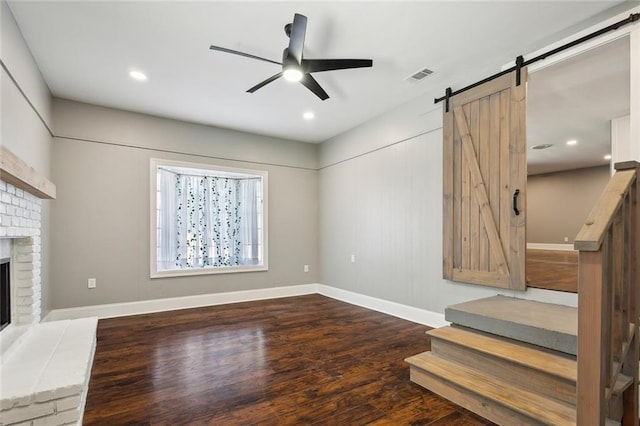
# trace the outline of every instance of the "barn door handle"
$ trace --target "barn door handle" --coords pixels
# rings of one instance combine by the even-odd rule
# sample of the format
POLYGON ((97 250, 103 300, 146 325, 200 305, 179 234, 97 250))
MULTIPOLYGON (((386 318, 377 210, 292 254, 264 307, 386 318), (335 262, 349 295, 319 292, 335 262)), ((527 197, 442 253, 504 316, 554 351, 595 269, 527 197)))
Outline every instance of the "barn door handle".
POLYGON ((518 204, 517 204, 519 193, 520 195, 520 190, 518 189, 516 189, 513 195, 513 210, 516 216, 517 216, 520 214, 520 210, 518 208, 518 204))

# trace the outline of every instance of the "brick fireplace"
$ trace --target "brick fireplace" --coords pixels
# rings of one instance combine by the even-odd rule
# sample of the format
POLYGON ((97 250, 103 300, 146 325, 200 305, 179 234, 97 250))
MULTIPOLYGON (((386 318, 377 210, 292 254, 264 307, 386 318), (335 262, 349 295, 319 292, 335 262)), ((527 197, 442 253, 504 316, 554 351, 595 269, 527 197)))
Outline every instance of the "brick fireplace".
POLYGON ((42 199, 55 199, 56 188, 52 183, 5 148, 0 145, 0 259, 10 258, 10 323, 0 330, 0 425, 56 425, 81 424, 95 346, 97 318, 87 318, 41 323, 42 307, 41 249, 42 199))
POLYGON ((8 253, 1 254, 0 258, 10 258, 12 266, 10 291, 11 303, 11 324, 16 325, 34 324, 40 322, 41 312, 41 200, 35 196, 4 181, 0 180, 0 239, 6 240, 2 242, 3 250, 8 253))

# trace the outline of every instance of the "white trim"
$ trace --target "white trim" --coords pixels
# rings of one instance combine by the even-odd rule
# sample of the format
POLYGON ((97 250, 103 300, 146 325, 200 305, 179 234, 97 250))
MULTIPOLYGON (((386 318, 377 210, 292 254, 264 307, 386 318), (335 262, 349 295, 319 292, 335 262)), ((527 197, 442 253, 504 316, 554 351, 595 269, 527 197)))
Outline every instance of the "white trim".
MULTIPOLYGON (((268 271, 268 265, 258 265, 254 266, 248 265, 250 266, 236 266, 214 267, 209 267, 185 269, 178 269, 162 271, 155 271, 151 268, 150 279, 160 278, 180 277, 204 275, 219 274, 238 273, 253 272, 268 271)), ((152 259, 152 266, 155 262, 152 259)))
POLYGON ((635 25, 630 36, 630 116, 629 135, 630 141, 635 141, 635 143, 630 143, 630 155, 623 160, 627 161, 631 160, 640 161, 640 148, 638 142, 640 135, 640 44, 640 25, 635 25))
POLYGON ((90 317, 108 318, 176 310, 233 303, 288 297, 317 293, 317 284, 312 284, 230 292, 198 295, 122 303, 109 304, 52 310, 42 321, 49 321, 90 317))
MULTIPOLYGON (((528 72, 532 73, 557 63, 576 56, 593 49, 623 37, 628 36, 638 23, 629 24, 614 31, 609 32, 603 35, 546 58, 528 66, 528 72)), ((574 34, 524 56, 525 61, 546 52, 561 46, 627 18, 634 13, 640 13, 640 7, 635 7, 629 10, 591 26, 574 34)), ((515 62, 503 65, 502 70, 513 67, 515 62)))
POLYGON ((215 164, 199 163, 154 158, 150 158, 149 178, 150 184, 150 203, 149 207, 150 221, 150 242, 149 273, 151 279, 182 276, 186 276, 264 271, 268 271, 268 186, 268 171, 220 166, 215 164), (157 216, 156 212, 157 200, 157 169, 161 166, 217 171, 230 174, 238 174, 253 175, 262 179, 262 264, 245 266, 196 268, 190 269, 177 269, 157 271, 157 216))
POLYGON ((320 294, 331 298, 421 324, 436 328, 450 324, 444 318, 444 314, 438 313, 360 294, 321 284, 306 284, 300 285, 262 289, 200 295, 133 302, 98 305, 52 310, 42 321, 51 321, 91 317, 108 318, 159 312, 225 304, 305 295, 310 294, 320 294))
POLYGON ((387 314, 403 319, 436 328, 449 325, 449 322, 445 321, 444 314, 442 314, 381 299, 321 284, 318 284, 318 293, 322 295, 355 305, 387 314))
POLYGON ((567 251, 574 251, 574 247, 573 244, 563 244, 541 243, 527 243, 527 248, 530 249, 552 250, 567 251))

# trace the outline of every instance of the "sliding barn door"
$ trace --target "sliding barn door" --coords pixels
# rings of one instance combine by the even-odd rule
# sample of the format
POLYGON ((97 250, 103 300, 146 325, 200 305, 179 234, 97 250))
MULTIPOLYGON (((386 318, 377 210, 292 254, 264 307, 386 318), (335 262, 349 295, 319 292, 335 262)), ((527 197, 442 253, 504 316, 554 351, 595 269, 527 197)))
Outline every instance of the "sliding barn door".
POLYGON ((525 274, 526 240, 525 231, 526 203, 526 69, 521 69, 521 85, 516 85, 516 72, 511 73, 450 98, 449 111, 444 113, 444 158, 443 276, 450 280, 520 290, 526 289, 525 274))

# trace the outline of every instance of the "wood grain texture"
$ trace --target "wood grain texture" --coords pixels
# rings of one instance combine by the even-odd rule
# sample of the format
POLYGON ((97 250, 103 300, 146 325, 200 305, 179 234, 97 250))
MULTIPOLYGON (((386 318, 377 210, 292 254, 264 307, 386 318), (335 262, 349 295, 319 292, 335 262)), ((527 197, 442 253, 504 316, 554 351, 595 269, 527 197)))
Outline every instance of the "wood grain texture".
POLYGON ((492 425, 488 421, 410 382, 406 357, 428 349, 427 327, 317 295, 296 297, 101 320, 98 325, 97 346, 84 419, 84 425, 302 425, 492 425))
MULTIPOLYGON (((485 97, 479 101, 478 136, 478 146, 480 161, 480 168, 482 176, 484 176, 489 205, 493 214, 493 209, 491 202, 492 176, 489 157, 491 146, 490 134, 493 123, 490 116, 490 97, 485 97), (480 123, 491 123, 480 127, 480 123)), ((489 245, 487 231, 485 226, 482 222, 479 232, 479 269, 485 271, 490 271, 490 264, 491 266, 489 245)), ((494 214, 491 219, 496 223, 494 214)))
MULTIPOLYGON (((480 214, 487 231, 490 247, 499 273, 505 275, 509 274, 505 253, 499 249, 501 247, 500 238, 490 207, 486 188, 477 160, 477 155, 474 148, 472 138, 467 124, 466 115, 463 108, 456 108, 454 115, 456 120, 456 124, 461 133, 463 154, 468 168, 471 180, 474 198, 479 206, 480 214)), ((463 234, 465 230, 463 227, 463 234)))
POLYGON ((483 372, 454 363, 439 357, 430 352, 426 352, 413 356, 407 361, 411 363, 411 378, 419 384, 424 385, 442 395, 492 420, 504 425, 521 424, 542 424, 558 426, 563 425, 576 426, 576 412, 575 407, 561 402, 520 388, 512 385, 507 381, 503 381, 483 372))
MULTIPOLYGON (((474 271, 484 271, 480 266, 480 229, 481 225, 480 212, 480 201, 476 194, 476 183, 473 176, 473 172, 470 167, 472 188, 471 186, 470 227, 469 238, 470 244, 469 248, 470 252, 470 269, 474 271)), ((479 109, 479 102, 477 100, 468 104, 469 108, 466 116, 468 120, 470 138, 475 156, 472 160, 477 168, 479 174, 484 181, 484 176, 480 168, 480 158, 481 150, 479 136, 480 132, 479 109)), ((467 164, 470 165, 470 159, 467 157, 467 164)), ((482 182, 486 192, 486 184, 482 182)), ((486 193, 487 200, 488 207, 488 195, 486 193)), ((463 144, 466 142, 463 137, 463 144)))
POLYGON ((502 90, 500 93, 500 116, 499 120, 500 126, 500 160, 499 164, 500 186, 499 200, 495 201, 499 203, 500 220, 499 225, 499 230, 503 252, 509 251, 509 245, 511 229, 511 223, 510 218, 511 214, 511 187, 509 183, 510 175, 510 140, 509 125, 511 113, 510 90, 502 90))
POLYGON ((613 218, 615 213, 621 206, 626 193, 635 182, 636 176, 636 170, 626 170, 615 172, 596 205, 589 214, 583 226, 576 237, 574 244, 575 250, 591 251, 595 251, 599 249, 613 218))
POLYGON ((443 107, 443 163, 451 165, 448 167, 443 167, 443 253, 452 253, 448 256, 443 256, 443 278, 451 280, 452 276, 454 254, 453 253, 453 241, 452 236, 454 233, 453 224, 455 220, 453 215, 454 193, 454 164, 453 119, 453 114, 451 111, 447 112, 443 107))
POLYGON ((495 271, 485 272, 487 271, 478 271, 462 270, 457 268, 453 270, 453 281, 480 284, 494 287, 509 288, 510 285, 508 276, 495 271))
MULTIPOLYGON (((633 188, 629 195, 628 216, 629 221, 628 228, 629 239, 628 244, 629 249, 625 250, 625 263, 627 267, 625 277, 630 284, 628 295, 628 319, 637 326, 637 322, 632 320, 639 317, 638 309, 640 293, 637 289, 640 285, 640 275, 637 270, 640 265, 640 252, 637 241, 640 235, 640 209, 638 209, 638 195, 640 191, 640 182, 637 175, 633 188)), ((638 389, 639 363, 634 361, 640 358, 640 346, 637 328, 633 327, 636 332, 629 342, 629 346, 622 372, 626 375, 633 378, 633 383, 623 392, 623 417, 625 426, 636 425, 635 421, 639 416, 639 393, 638 389)), ((635 164, 617 164, 616 168, 630 167, 635 166, 637 173, 640 163, 632 162, 635 164)))
POLYGON ((574 251, 549 250, 535 249, 527 249, 527 286, 533 287, 566 292, 577 293, 578 289, 578 252, 574 251))
POLYGON ((0 146, 0 178, 4 181, 37 197, 43 199, 56 199, 56 188, 54 184, 5 147, 0 146))
POLYGON ((575 406, 577 364, 575 358, 558 352, 543 350, 539 347, 489 334, 458 327, 444 327, 427 332, 431 339, 432 352, 439 357, 483 372, 519 388, 557 399, 575 406))
POLYGON ((603 271, 602 256, 600 252, 580 252, 579 293, 590 297, 578 297, 578 333, 580 337, 578 341, 578 381, 579 385, 577 390, 578 418, 579 425, 601 425, 605 418, 605 398, 606 376, 603 350, 606 334, 604 319, 606 315, 606 300, 603 279, 603 271))
MULTIPOLYGON (((495 171, 489 174, 489 197, 494 221, 499 227, 500 221, 500 181, 501 177, 499 172, 495 173, 496 170, 500 171, 500 116, 501 112, 500 103, 500 93, 496 93, 490 96, 489 113, 491 122, 490 129, 490 138, 488 142, 489 146, 489 171, 495 171)), ((489 247, 489 262, 490 260, 489 270, 495 270, 495 263, 492 259, 492 256, 489 247)), ((499 229, 500 233, 503 230, 499 229)))
POLYGON ((576 362, 575 357, 550 350, 544 351, 540 347, 482 332, 453 326, 449 326, 427 331, 432 341, 436 339, 451 342, 500 359, 525 366, 531 369, 550 374, 575 383, 577 376, 576 362))
MULTIPOLYGON (((444 113, 443 130, 443 191, 444 197, 443 220, 443 276, 451 280, 518 290, 526 289, 525 274, 526 154, 526 95, 525 85, 515 86, 515 75, 511 73, 450 99, 450 111, 444 113), (512 196, 515 189, 520 190, 521 214, 516 217, 512 212, 512 196)), ((526 70, 523 70, 523 81, 526 81, 526 70)))
POLYGON ((521 83, 519 87, 515 85, 516 74, 512 73, 513 82, 511 89, 511 106, 509 148, 510 152, 510 175, 509 182, 511 195, 519 189, 518 205, 520 215, 510 214, 511 222, 510 230, 509 275, 511 282, 510 287, 515 290, 526 291, 526 210, 526 184, 527 180, 526 147, 526 91, 527 71, 525 67, 521 72, 521 83))
POLYGON ((588 217, 574 244, 580 251, 579 260, 578 385, 578 420, 581 425, 601 424, 606 416, 622 421, 624 425, 638 424, 638 337, 636 332, 638 325, 637 305, 638 301, 637 252, 638 228, 637 194, 638 188, 637 169, 617 170, 608 184, 598 202, 588 217), (623 405, 611 400, 612 395, 616 396, 616 385, 623 375, 623 382, 633 382, 622 393, 623 405))

